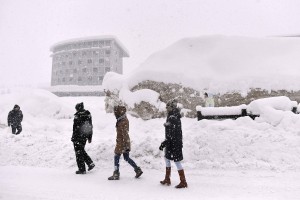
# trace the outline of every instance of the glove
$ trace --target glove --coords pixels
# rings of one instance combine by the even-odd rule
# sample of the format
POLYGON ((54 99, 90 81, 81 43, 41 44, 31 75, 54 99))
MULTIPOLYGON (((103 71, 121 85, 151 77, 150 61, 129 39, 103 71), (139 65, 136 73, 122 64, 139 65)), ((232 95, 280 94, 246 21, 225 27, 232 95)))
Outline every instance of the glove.
POLYGON ((163 151, 163 150, 165 147, 165 142, 166 141, 162 142, 159 148, 159 150, 163 151))
POLYGON ((9 124, 8 122, 8 126, 11 126, 10 122, 9 124))
POLYGON ((160 151, 163 151, 163 147, 164 148, 162 144, 161 144, 159 148, 160 151))
POLYGON ((92 139, 88 139, 88 143, 91 143, 92 141, 92 139))

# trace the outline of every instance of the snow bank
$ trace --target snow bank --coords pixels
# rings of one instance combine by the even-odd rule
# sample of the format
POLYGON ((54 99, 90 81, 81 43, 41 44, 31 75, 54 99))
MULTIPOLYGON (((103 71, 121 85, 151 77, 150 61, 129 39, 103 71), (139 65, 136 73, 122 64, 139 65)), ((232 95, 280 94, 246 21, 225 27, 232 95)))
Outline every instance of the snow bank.
POLYGON ((0 95, 1 100, 0 103, 0 123, 5 124, 7 123, 7 115, 10 110, 12 110, 14 105, 17 104, 20 106, 22 111, 26 113, 25 118, 50 118, 61 119, 72 118, 73 114, 74 107, 66 103, 62 102, 58 97, 51 93, 45 90, 35 90, 23 88, 13 88, 15 89, 10 89, 10 93, 0 95))
MULTIPOLYGON (((47 99, 51 100, 64 113, 70 115, 75 112, 74 105, 79 102, 84 102, 86 108, 92 113, 94 129, 93 142, 85 147, 96 164, 96 170, 107 169, 113 169, 113 160, 116 135, 115 128, 116 118, 111 114, 106 114, 104 108, 104 97, 56 97, 48 92, 38 91, 27 91, 28 95, 16 93, 1 95, 0 109, 1 113, 0 119, 2 123, 6 123, 7 112, 11 109, 15 102, 20 104, 24 116, 23 131, 19 136, 12 135, 8 127, 0 127, 0 165, 5 166, 14 165, 57 168, 65 168, 76 169, 75 156, 71 140, 73 119, 61 118, 49 113, 55 113, 56 109, 50 107, 45 111, 43 107, 48 105, 47 99)), ((281 120, 274 126, 271 118, 260 117, 253 120, 248 117, 243 117, 236 120, 204 120, 198 121, 194 119, 182 118, 183 136, 183 149, 184 159, 183 164, 186 169, 250 169, 285 170, 300 170, 300 160, 299 156, 300 148, 300 116, 288 111, 280 111, 281 120)), ((163 152, 157 148, 164 139, 164 125, 165 119, 161 118, 144 121, 138 118, 128 116, 130 124, 130 136, 132 143, 132 150, 131 155, 138 164, 144 169, 157 169, 162 170, 164 165, 163 152)), ((125 161, 121 161, 121 168, 128 167, 125 161)), ((281 98, 280 102, 288 102, 285 98, 281 98)))
POLYGON ((280 37, 274 38, 256 38, 229 36, 203 36, 195 38, 185 38, 173 44, 161 51, 157 52, 152 55, 132 74, 128 78, 129 87, 132 87, 143 81, 148 80, 167 83, 180 83, 187 87, 193 88, 199 91, 208 90, 214 93, 224 93, 234 91, 239 91, 246 93, 251 88, 259 88, 269 90, 278 90, 282 89, 299 91, 300 87, 300 70, 299 66, 300 60, 299 54, 300 50, 300 38, 294 38, 280 37))

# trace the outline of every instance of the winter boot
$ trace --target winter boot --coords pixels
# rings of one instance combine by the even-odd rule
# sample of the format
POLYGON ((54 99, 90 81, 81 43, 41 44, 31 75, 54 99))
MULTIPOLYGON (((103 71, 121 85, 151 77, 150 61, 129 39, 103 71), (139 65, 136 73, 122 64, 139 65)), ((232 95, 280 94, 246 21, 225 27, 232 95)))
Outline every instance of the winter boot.
POLYGON ((184 172, 183 168, 182 170, 178 170, 178 172, 180 179, 180 183, 175 187, 178 188, 187 188, 188 186, 188 185, 185 178, 184 172))
POLYGON ((86 171, 83 171, 79 170, 74 173, 78 174, 86 174, 86 171))
POLYGON ((136 174, 135 178, 139 178, 143 173, 143 172, 140 167, 138 167, 134 170, 136 174))
POLYGON ((159 182, 163 185, 167 185, 167 186, 171 185, 170 177, 171 173, 171 167, 166 167, 166 172, 165 179, 162 181, 159 182))
POLYGON ((92 170, 95 166, 94 162, 93 164, 92 162, 88 167, 88 171, 92 170))
POLYGON ((109 180, 119 180, 120 178, 120 174, 118 170, 116 170, 114 171, 112 176, 107 179, 109 180))

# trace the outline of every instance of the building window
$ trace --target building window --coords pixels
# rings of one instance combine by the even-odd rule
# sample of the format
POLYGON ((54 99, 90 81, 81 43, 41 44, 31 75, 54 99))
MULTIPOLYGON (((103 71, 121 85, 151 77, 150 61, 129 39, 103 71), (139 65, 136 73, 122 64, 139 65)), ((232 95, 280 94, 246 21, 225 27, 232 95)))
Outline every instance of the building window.
POLYGON ((100 81, 104 80, 103 79, 103 76, 99 76, 98 79, 100 81))
POLYGON ((73 81, 73 77, 70 77, 69 80, 70 82, 73 81))
POLYGON ((73 65, 73 61, 69 61, 69 65, 73 65))
POLYGON ((97 73, 98 72, 98 68, 94 67, 93 70, 94 73, 97 73))
POLYGON ((74 58, 75 57, 77 56, 77 52, 74 51, 73 54, 74 58))
POLYGON ((65 78, 64 79, 63 77, 62 82, 65 82, 65 78))
POLYGON ((87 68, 83 68, 82 71, 84 73, 88 72, 87 71, 87 68))
POLYGON ((92 76, 89 76, 88 79, 90 81, 92 81, 92 76))
POLYGON ((66 64, 66 62, 62 62, 62 65, 65 66, 66 64))
POLYGON ((105 72, 110 72, 110 67, 105 67, 105 72))
POLYGON ((66 69, 65 72, 67 75, 69 73, 69 69, 66 69))
POLYGON ((82 60, 78 60, 78 65, 81 65, 82 64, 82 60))
POLYGON ((102 58, 100 58, 99 61, 100 64, 103 64, 104 63, 104 59, 102 58))
POLYGON ((93 51, 93 55, 96 56, 98 56, 99 55, 99 51, 93 51))
POLYGON ((88 59, 87 61, 90 65, 92 63, 92 59, 88 59))
POLYGON ((110 41, 105 41, 105 45, 108 46, 110 46, 111 41, 110 43, 110 41))
POLYGON ((82 52, 82 56, 86 56, 87 53, 84 51, 82 52))
POLYGON ((79 76, 78 79, 78 81, 82 81, 82 77, 79 76))
POLYGON ((73 73, 77 73, 77 69, 75 69, 74 68, 73 73))
POLYGON ((110 50, 105 50, 105 54, 108 55, 110 55, 111 50, 110 52, 110 50))

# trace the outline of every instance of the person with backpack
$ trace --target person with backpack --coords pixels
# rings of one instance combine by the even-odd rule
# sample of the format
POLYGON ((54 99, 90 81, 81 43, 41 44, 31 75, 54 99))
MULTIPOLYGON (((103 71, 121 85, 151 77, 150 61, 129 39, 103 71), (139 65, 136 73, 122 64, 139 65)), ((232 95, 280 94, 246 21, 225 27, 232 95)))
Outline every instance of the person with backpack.
POLYGON ((177 107, 177 100, 171 100, 166 104, 167 114, 167 118, 164 124, 165 128, 165 140, 161 144, 159 148, 162 152, 164 149, 164 154, 166 165, 166 170, 165 179, 159 182, 163 185, 167 185, 167 186, 171 185, 170 174, 171 176, 171 160, 174 161, 177 168, 180 179, 180 183, 174 187, 179 188, 187 188, 188 186, 185 177, 184 170, 180 162, 183 160, 183 155, 182 151, 183 145, 182 138, 181 115, 179 110, 177 107))
POLYGON ((129 153, 131 150, 130 138, 128 132, 129 134, 129 123, 128 119, 126 115, 126 108, 125 106, 117 105, 119 106, 114 106, 114 113, 117 120, 116 125, 117 138, 116 139, 116 144, 114 152, 115 153, 114 160, 114 170, 113 175, 108 178, 108 180, 119 180, 120 176, 119 167, 119 161, 122 154, 123 154, 124 160, 128 162, 134 169, 135 173, 136 173, 135 178, 139 178, 142 174, 143 172, 140 167, 138 167, 134 161, 129 157, 129 153))
POLYGON ((23 119, 23 115, 19 105, 15 105, 13 109, 9 112, 7 120, 8 122, 8 126, 11 126, 12 130, 12 134, 13 134, 17 135, 21 133, 22 129, 22 127, 21 123, 23 119))
POLYGON ((93 129, 91 113, 87 110, 84 109, 84 104, 81 102, 76 105, 75 108, 77 112, 74 114, 73 133, 71 140, 73 142, 76 158, 77 165, 79 170, 74 173, 79 174, 86 174, 86 168, 85 163, 86 163, 88 167, 88 171, 92 170, 95 166, 95 165, 90 157, 86 152, 85 149, 86 142, 87 140, 90 144, 92 141, 93 129))

